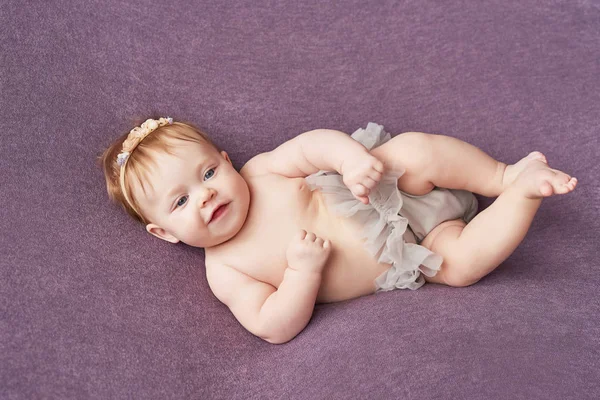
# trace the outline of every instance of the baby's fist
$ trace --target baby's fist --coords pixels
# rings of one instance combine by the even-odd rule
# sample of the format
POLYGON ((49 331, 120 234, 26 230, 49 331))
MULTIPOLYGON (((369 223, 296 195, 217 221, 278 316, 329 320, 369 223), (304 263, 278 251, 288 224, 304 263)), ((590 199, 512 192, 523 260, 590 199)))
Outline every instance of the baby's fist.
POLYGON ((366 152, 357 157, 345 161, 342 167, 341 173, 344 184, 348 187, 354 196, 360 201, 365 204, 369 203, 368 197, 370 192, 379 182, 382 178, 384 171, 384 164, 370 153, 366 152))
POLYGON ((329 240, 324 240, 318 237, 313 233, 301 229, 298 234, 294 236, 288 247, 286 255, 288 263, 288 267, 294 270, 312 272, 321 272, 330 254, 331 246, 329 240))

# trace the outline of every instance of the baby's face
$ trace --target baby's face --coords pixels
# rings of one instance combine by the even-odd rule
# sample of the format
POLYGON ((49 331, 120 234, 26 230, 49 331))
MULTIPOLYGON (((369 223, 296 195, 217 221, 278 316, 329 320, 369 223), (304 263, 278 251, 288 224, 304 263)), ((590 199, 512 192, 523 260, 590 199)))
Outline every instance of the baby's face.
POLYGON ((160 238, 173 243, 180 241, 192 246, 207 248, 223 243, 236 235, 245 222, 249 207, 250 195, 247 183, 232 165, 227 153, 223 151, 219 153, 208 145, 190 142, 175 147, 174 155, 162 153, 155 157, 159 169, 153 170, 150 179, 153 189, 148 188, 145 195, 141 188, 134 188, 134 195, 139 199, 142 211, 152 223, 145 226, 148 232, 160 238), (213 213, 222 205, 218 212, 213 213))

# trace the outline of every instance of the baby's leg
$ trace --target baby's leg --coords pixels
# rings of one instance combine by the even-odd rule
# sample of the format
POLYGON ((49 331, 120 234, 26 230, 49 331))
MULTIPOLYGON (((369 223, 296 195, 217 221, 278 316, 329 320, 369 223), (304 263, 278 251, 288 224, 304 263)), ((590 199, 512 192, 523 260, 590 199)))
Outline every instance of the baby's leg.
POLYGON ((408 132, 396 136, 383 145, 370 152, 383 162, 387 169, 399 169, 403 168, 407 171, 398 181, 398 188, 404 192, 416 195, 424 195, 436 187, 467 190, 488 197, 497 197, 511 184, 519 173, 532 161, 537 160, 546 162, 545 156, 539 152, 533 152, 515 164, 511 166, 496 160, 478 148, 466 142, 449 136, 423 133, 419 132, 408 132))
POLYGON ((426 281, 454 286, 469 286, 488 274, 509 257, 524 238, 543 199, 554 194, 565 194, 573 190, 577 183, 576 178, 571 178, 564 174, 557 174, 541 161, 535 161, 530 163, 508 188, 486 209, 479 214, 466 226, 455 221, 444 223, 446 227, 436 232, 437 227, 420 244, 445 258, 441 270, 433 278, 425 277, 426 281))

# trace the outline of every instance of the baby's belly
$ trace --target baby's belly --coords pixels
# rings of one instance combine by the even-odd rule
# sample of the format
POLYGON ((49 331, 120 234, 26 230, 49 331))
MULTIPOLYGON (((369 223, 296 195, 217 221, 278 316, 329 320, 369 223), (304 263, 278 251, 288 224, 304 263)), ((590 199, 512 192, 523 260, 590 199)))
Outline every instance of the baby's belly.
POLYGON ((218 249, 207 249, 207 266, 209 259, 215 264, 223 263, 232 266, 247 275, 278 288, 283 280, 287 265, 286 250, 290 242, 300 229, 312 232, 323 239, 329 239, 331 243, 331 250, 329 258, 323 269, 321 286, 316 299, 317 303, 325 303, 345 300, 373 293, 376 289, 374 280, 389 268, 389 264, 377 263, 376 257, 371 256, 365 248, 361 238, 362 228, 349 219, 335 216, 327 208, 322 193, 317 190, 311 193, 303 179, 269 182, 269 186, 263 185, 266 189, 260 192, 261 186, 253 186, 255 201, 244 229, 231 241, 218 249), (273 223, 264 224, 266 218, 273 223))
POLYGON ((317 298, 317 303, 324 303, 340 301, 374 293, 376 289, 374 280, 391 266, 390 264, 378 263, 375 256, 371 255, 364 246, 362 236, 362 228, 350 219, 337 217, 327 210, 326 207, 322 207, 320 212, 314 223, 313 231, 317 236, 329 239, 333 245, 328 261, 323 270, 322 282, 317 298))

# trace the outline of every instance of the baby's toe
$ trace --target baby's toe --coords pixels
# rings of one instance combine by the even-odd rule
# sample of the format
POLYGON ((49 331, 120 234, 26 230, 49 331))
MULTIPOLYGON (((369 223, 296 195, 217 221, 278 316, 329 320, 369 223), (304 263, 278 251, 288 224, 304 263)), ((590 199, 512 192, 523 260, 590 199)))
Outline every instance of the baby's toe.
POLYGON ((561 176, 553 183, 554 190, 556 194, 563 194, 571 192, 575 187, 576 183, 576 179, 570 177, 565 174, 561 176))

